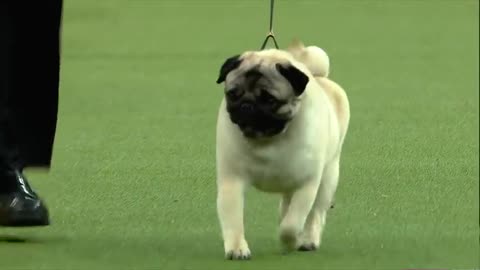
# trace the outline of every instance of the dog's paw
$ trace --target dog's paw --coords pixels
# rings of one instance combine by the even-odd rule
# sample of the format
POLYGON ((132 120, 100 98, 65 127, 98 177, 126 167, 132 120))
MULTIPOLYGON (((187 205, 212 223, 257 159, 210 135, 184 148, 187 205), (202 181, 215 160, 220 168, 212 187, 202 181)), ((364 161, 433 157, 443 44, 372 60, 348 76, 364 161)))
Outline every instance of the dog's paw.
POLYGON ((282 244, 284 251, 284 252, 289 253, 287 252, 294 251, 298 246, 298 239, 299 235, 298 231, 293 228, 287 227, 289 228, 282 228, 280 232, 280 240, 282 244))
POLYGON ((308 242, 310 243, 304 243, 300 244, 298 248, 296 249, 299 251, 314 251, 318 249, 319 247, 318 245, 312 242, 308 242))
POLYGON ((241 243, 235 247, 225 249, 225 258, 228 260, 250 260, 251 258, 251 253, 249 249, 248 245, 246 241, 241 241, 241 243))
POLYGON ((311 230, 309 231, 307 230, 302 233, 301 239, 297 248, 298 251, 314 251, 318 249, 320 245, 320 236, 318 231, 311 230))

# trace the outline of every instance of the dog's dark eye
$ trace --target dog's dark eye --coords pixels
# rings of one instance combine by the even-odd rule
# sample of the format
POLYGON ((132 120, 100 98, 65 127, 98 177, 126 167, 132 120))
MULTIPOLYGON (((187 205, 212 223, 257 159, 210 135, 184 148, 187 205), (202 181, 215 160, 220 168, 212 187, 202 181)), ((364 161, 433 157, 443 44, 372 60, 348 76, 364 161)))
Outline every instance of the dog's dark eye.
POLYGON ((241 96, 242 95, 242 91, 241 90, 237 88, 235 88, 228 90, 226 93, 227 99, 231 100, 229 101, 234 101, 238 100, 241 96))
POLYGON ((279 101, 276 98, 265 90, 262 90, 259 98, 260 102, 271 105, 276 103, 279 101))

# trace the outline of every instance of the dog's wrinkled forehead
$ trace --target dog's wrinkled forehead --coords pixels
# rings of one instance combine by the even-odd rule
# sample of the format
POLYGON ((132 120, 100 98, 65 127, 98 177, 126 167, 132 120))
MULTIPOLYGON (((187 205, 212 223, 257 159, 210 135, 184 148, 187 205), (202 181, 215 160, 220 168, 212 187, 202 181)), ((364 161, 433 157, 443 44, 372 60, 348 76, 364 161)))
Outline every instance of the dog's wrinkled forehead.
POLYGON ((239 59, 241 62, 237 69, 232 71, 229 79, 233 80, 239 76, 248 76, 246 77, 263 75, 273 79, 279 79, 280 75, 275 67, 276 64, 280 64, 287 65, 289 62, 286 57, 281 57, 280 55, 266 54, 262 52, 247 52, 241 55, 239 59))
POLYGON ((267 50, 263 51, 246 52, 241 55, 237 55, 229 58, 225 61, 221 68, 217 83, 225 82, 227 87, 233 83, 238 83, 238 80, 242 80, 247 77, 264 77, 274 84, 284 84, 289 83, 295 95, 301 95, 303 92, 309 80, 308 76, 300 69, 292 64, 294 61, 291 55, 287 52, 279 50, 267 50))

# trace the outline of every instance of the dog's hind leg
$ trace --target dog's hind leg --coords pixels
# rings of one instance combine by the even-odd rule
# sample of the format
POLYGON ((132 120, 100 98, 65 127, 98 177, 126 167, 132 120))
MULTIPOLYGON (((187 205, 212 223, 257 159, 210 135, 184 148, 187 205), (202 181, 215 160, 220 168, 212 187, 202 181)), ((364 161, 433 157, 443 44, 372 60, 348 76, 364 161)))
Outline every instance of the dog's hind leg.
POLYGON ((292 194, 290 193, 286 193, 282 195, 282 196, 279 207, 279 222, 281 223, 284 218, 286 214, 292 198, 292 194))

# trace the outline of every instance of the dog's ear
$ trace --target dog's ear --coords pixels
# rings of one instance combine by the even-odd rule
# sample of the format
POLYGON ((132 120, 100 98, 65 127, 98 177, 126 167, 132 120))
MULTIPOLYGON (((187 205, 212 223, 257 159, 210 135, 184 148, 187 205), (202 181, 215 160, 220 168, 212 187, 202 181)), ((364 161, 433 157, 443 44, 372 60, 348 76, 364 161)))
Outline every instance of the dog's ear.
POLYGON ((294 91, 296 96, 300 96, 304 91, 309 81, 309 80, 308 76, 301 71, 295 67, 293 65, 289 64, 285 66, 282 65, 277 63, 275 66, 278 72, 289 81, 294 91))
POLYGON ((292 41, 288 47, 288 51, 292 52, 303 51, 305 48, 305 44, 304 46, 303 42, 296 38, 292 40, 292 41))
POLYGON ((241 64, 240 55, 236 55, 227 59, 221 67, 219 74, 219 76, 216 82, 218 84, 224 82, 228 74, 229 73, 233 70, 237 68, 241 64))

